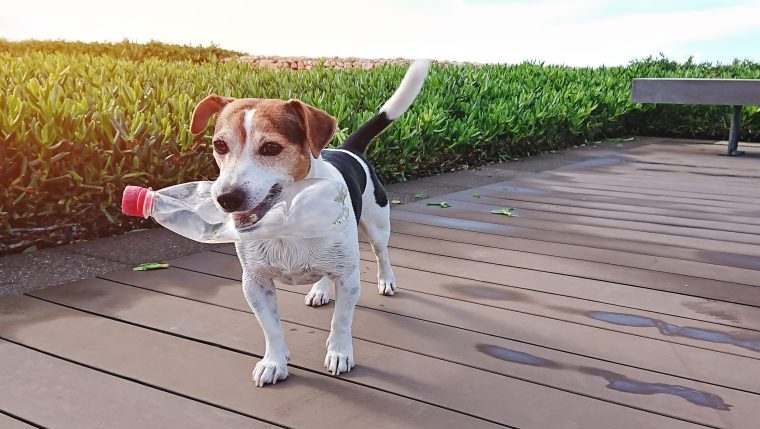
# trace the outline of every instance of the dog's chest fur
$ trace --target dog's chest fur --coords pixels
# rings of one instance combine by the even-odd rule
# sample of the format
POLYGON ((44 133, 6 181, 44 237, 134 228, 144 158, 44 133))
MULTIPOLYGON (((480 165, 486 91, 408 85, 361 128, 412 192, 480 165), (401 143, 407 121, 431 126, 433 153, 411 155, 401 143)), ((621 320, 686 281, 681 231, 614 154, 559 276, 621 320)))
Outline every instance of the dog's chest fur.
MULTIPOLYGON (((346 203, 350 206, 345 228, 339 236, 296 239, 257 240, 237 243, 236 248, 243 270, 244 275, 251 275, 274 279, 286 284, 305 284, 314 283, 324 276, 332 278, 341 278, 358 269, 358 234, 356 218, 352 201, 354 197, 361 199, 361 189, 358 196, 348 194, 346 203)), ((321 159, 313 160, 308 177, 327 178, 345 181, 344 174, 331 164, 321 159)), ((319 217, 319 212, 313 214, 319 217)))
POLYGON ((332 278, 344 276, 356 269, 355 256, 358 252, 358 241, 351 242, 341 237, 337 239, 316 238, 293 240, 261 240, 237 243, 236 248, 244 273, 274 279, 286 284, 307 284, 316 282, 325 275, 332 278))

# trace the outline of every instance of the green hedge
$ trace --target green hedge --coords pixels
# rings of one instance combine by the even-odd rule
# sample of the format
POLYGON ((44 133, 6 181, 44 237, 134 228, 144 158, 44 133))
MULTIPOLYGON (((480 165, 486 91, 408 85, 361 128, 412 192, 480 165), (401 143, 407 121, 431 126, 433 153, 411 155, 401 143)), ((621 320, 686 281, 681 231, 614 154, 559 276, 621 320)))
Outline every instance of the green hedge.
POLYGON ((87 43, 83 42, 27 40, 16 42, 0 38, 0 53, 8 53, 15 56, 19 56, 31 52, 37 52, 51 54, 86 54, 100 56, 112 56, 117 58, 138 61, 154 59, 160 59, 168 61, 189 61, 200 63, 245 55, 244 53, 223 49, 216 46, 195 46, 168 44, 155 41, 143 44, 131 42, 127 40, 120 42, 87 43))
MULTIPOLYGON (((208 136, 195 138, 189 132, 190 116, 195 103, 211 92, 239 97, 298 98, 332 113, 340 122, 336 143, 375 113, 397 86, 405 71, 402 67, 386 65, 369 71, 318 68, 307 71, 252 69, 250 65, 212 61, 201 63, 147 59, 136 61, 111 56, 74 53, 54 54, 33 51, 24 53, 0 53, 0 171, 0 252, 17 250, 32 242, 64 242, 76 237, 120 231, 142 223, 120 216, 118 200, 126 184, 149 185, 157 188, 185 181, 216 177, 208 136)), ((632 105, 629 98, 632 77, 660 76, 760 78, 760 65, 743 61, 728 66, 672 62, 665 59, 647 59, 619 68, 574 68, 536 64, 433 67, 422 93, 411 109, 370 147, 368 155, 385 181, 395 181, 562 148, 593 140, 638 134, 723 139, 727 134, 729 111, 728 107, 632 105)), ((760 140, 760 117, 757 106, 744 109, 743 139, 760 140)))

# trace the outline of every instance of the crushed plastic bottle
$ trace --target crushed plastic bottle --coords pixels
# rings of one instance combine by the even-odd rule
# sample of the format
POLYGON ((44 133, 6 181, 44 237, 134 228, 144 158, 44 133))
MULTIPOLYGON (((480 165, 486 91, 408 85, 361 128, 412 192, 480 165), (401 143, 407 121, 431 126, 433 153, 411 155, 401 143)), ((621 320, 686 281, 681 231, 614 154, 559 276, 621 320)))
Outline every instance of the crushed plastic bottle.
POLYGON ((127 186, 122 196, 122 212, 128 216, 151 217, 169 230, 196 241, 207 243, 221 243, 282 238, 304 238, 325 237, 340 233, 347 223, 348 213, 346 185, 337 180, 312 178, 275 186, 258 206, 244 212, 226 213, 215 204, 211 191, 212 181, 200 181, 181 184, 155 191, 150 188, 127 186))

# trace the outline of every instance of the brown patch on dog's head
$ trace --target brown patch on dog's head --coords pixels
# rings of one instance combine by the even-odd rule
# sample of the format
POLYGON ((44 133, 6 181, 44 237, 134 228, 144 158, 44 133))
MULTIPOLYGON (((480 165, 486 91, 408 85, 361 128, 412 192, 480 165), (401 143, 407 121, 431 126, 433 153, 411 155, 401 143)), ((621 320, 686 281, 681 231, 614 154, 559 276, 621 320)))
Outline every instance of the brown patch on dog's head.
POLYGON ((222 144, 229 149, 224 153, 215 150, 215 157, 221 169, 237 157, 250 155, 263 167, 281 173, 286 172, 291 180, 300 180, 308 174, 312 158, 318 158, 321 151, 331 141, 338 122, 327 113, 294 99, 286 101, 274 99, 238 99, 210 95, 198 104, 194 110, 191 131, 194 134, 202 133, 212 115, 217 115, 214 136, 215 148, 222 144))
POLYGON ((314 158, 318 158, 321 152, 329 143, 332 139, 336 130, 337 122, 335 118, 323 111, 295 99, 292 99, 287 102, 287 106, 296 111, 300 118, 302 126, 305 131, 305 137, 311 153, 314 158))

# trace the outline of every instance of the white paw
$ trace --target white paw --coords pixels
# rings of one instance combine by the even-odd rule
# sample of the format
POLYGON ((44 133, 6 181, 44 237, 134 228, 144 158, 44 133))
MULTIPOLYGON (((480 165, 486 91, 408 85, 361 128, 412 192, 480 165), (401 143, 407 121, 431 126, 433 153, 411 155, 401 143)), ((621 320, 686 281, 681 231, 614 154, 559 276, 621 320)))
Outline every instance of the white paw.
POLYGON ((397 292, 397 284, 395 278, 393 274, 384 277, 378 276, 378 290, 381 295, 392 296, 397 292))
POLYGON ((338 375, 350 371, 355 365, 352 345, 350 339, 342 344, 339 342, 332 342, 328 337, 328 349, 324 363, 325 368, 333 375, 337 376, 338 375))
POLYGON ((316 287, 313 287, 307 294, 305 297, 305 303, 307 306, 318 307, 329 303, 329 295, 328 291, 323 290, 316 287))
POLYGON ((257 363, 252 373, 252 377, 254 384, 258 387, 262 387, 267 384, 276 384, 278 380, 283 380, 288 377, 287 362, 287 358, 281 361, 265 358, 257 363))

